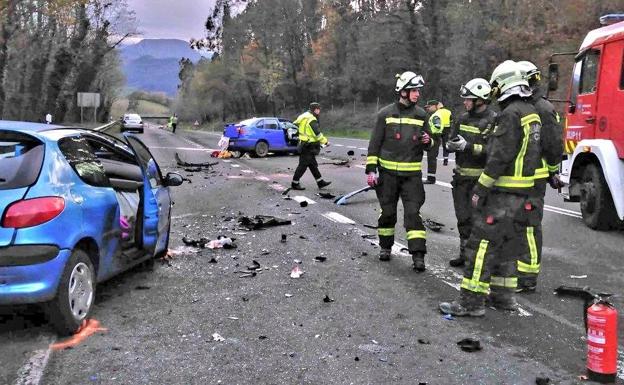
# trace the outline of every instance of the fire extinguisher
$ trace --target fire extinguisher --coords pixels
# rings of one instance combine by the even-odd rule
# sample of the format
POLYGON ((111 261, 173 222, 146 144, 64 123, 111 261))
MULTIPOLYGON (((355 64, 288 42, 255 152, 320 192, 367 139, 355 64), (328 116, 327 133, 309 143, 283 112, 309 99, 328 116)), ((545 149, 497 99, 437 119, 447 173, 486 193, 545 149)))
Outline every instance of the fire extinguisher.
POLYGON ((618 314, 613 305, 603 300, 599 300, 587 309, 587 371, 588 379, 602 383, 614 383, 616 379, 617 369, 618 342, 617 335, 617 320, 618 314))
POLYGON ((585 328, 587 335, 587 371, 588 379, 602 383, 612 383, 616 382, 617 368, 618 342, 617 333, 617 311, 611 303, 606 300, 614 294, 593 291, 588 287, 578 287, 560 286, 555 290, 556 294, 576 297, 584 300, 583 313, 585 328))

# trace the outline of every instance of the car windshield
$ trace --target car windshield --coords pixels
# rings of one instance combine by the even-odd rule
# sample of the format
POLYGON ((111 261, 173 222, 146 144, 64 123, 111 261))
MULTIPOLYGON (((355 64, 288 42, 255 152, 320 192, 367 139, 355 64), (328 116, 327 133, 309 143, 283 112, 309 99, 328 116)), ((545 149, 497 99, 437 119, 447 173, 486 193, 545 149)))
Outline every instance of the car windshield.
POLYGON ((127 120, 141 120, 140 116, 137 114, 129 114, 124 118, 127 120))
POLYGON ((42 142, 35 138, 29 135, 10 131, 0 131, 0 190, 6 190, 26 187, 34 184, 38 177, 43 163, 44 153, 44 146, 42 142))
POLYGON ((253 118, 251 119, 247 119, 240 122, 239 125, 244 126, 249 126, 254 124, 258 119, 257 118, 253 118))

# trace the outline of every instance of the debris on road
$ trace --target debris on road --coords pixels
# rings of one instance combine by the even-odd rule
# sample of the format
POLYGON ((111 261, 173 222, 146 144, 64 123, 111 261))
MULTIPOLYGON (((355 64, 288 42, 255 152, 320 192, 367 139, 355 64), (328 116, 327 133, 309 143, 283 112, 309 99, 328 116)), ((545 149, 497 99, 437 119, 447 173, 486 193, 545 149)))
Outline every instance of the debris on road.
POLYGON ((234 320, 239 320, 239 319, 238 317, 230 316, 226 318, 229 318, 227 319, 234 320))
POLYGON ((378 229, 378 226, 376 225, 364 224, 363 226, 367 228, 374 229, 378 229))
POLYGON ((280 242, 282 243, 286 243, 287 239, 287 235, 285 234, 281 234, 281 237, 280 242))
POLYGON ((570 278, 573 279, 584 279, 588 277, 587 275, 570 275, 570 278))
POLYGON ((360 236, 364 239, 377 239, 377 235, 373 234, 363 234, 360 236))
POLYGON ((461 349, 462 350, 468 352, 474 352, 482 350, 482 348, 480 344, 480 341, 472 338, 465 338, 456 343, 461 349))
POLYGON ((337 197, 333 194, 326 192, 320 192, 316 195, 324 199, 333 199, 337 197))
POLYGON ((445 225, 441 223, 434 221, 430 219, 425 219, 423 222, 424 225, 429 229, 435 232, 438 232, 442 230, 442 229, 445 225))
POLYGON ((296 279, 301 277, 304 273, 304 271, 298 266, 300 265, 294 265, 291 271, 290 276, 292 278, 296 279))
POLYGON ((286 195, 293 189, 290 187, 288 188, 286 188, 282 193, 282 195, 286 195))
POLYGON ((66 340, 56 343, 50 345, 51 349, 56 351, 61 350, 72 348, 80 344, 90 336, 96 333, 101 332, 107 332, 108 329, 101 327, 100 322, 94 319, 88 319, 83 321, 82 325, 80 327, 73 336, 66 340))
POLYGON ((536 385, 548 385, 550 382, 550 378, 546 377, 536 377, 536 382, 535 380, 536 385))
POLYGON ((150 286, 140 285, 133 288, 136 290, 147 290, 151 289, 150 286))
POLYGON ((445 314, 443 317, 444 319, 449 320, 454 320, 454 317, 450 314, 445 314))
POLYGON ((301 201, 300 203, 300 207, 306 207, 308 206, 308 202, 306 201, 301 201))
POLYGON ((210 168, 218 164, 218 162, 210 163, 211 162, 193 163, 187 162, 182 160, 177 152, 175 154, 175 159, 178 166, 183 167, 187 167, 206 168, 210 168))
POLYGON ((355 154, 356 153, 352 150, 349 150, 347 153, 348 156, 354 156, 355 154))
POLYGON ((288 220, 281 219, 273 216, 257 215, 251 218, 244 216, 239 218, 238 222, 249 230, 256 230, 271 227, 285 225, 290 225, 292 222, 288 220))
POLYGON ((187 246, 198 248, 205 248, 206 246, 210 241, 209 239, 203 237, 197 240, 188 238, 186 236, 182 238, 182 242, 187 246))
POLYGON ((178 255, 182 255, 189 254, 197 253, 198 251, 196 248, 187 246, 180 246, 173 249, 169 249, 167 256, 162 259, 166 260, 170 260, 174 257, 178 255))
POLYGON ((367 186, 349 193, 338 197, 334 200, 334 203, 338 205, 343 205, 347 204, 347 200, 352 197, 360 193, 368 191, 374 189, 374 188, 370 186, 367 186))
POLYGON ((323 256, 318 256, 314 257, 314 260, 318 262, 325 262, 327 259, 327 257, 323 256))
POLYGON ((287 293, 285 293, 285 297, 288 298, 294 297, 293 296, 293 294, 287 293))
POLYGON ((335 300, 331 298, 327 295, 323 298, 323 302, 328 303, 334 302, 335 300))
POLYGON ((261 265, 256 260, 252 260, 252 265, 248 266, 247 267, 248 270, 256 270, 260 269, 261 265))
POLYGON ((220 334, 216 333, 215 332, 212 336, 214 341, 220 342, 225 341, 225 337, 224 339, 220 334))
POLYGON ((428 340, 422 339, 418 339, 418 343, 420 344, 429 345, 432 343, 428 340))
POLYGON ((214 257, 213 257, 207 262, 210 263, 215 264, 219 261, 214 257))
POLYGON ((213 240, 208 243, 207 247, 211 249, 221 248, 228 249, 232 249, 238 247, 233 243, 233 239, 230 238, 225 236, 219 235, 216 240, 213 240))
MULTIPOLYGON (((243 274, 238 277, 240 278, 254 277, 258 274, 255 272, 247 272, 243 274)), ((238 273, 240 273, 239 271, 238 273)))

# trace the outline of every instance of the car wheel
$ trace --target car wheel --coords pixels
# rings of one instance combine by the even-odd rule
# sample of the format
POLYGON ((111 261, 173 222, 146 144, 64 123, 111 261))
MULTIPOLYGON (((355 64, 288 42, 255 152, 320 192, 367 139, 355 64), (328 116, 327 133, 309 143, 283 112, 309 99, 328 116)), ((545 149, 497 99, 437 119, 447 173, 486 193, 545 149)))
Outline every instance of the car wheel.
POLYGON ((259 141, 256 145, 254 150, 256 155, 259 157, 264 157, 268 154, 269 150, 269 148, 268 143, 263 141, 259 141))
POLYGON ((605 179, 601 170, 596 164, 588 164, 582 174, 580 193, 580 202, 582 217, 587 226, 596 230, 607 230, 615 226, 618 220, 612 197, 605 179))
POLYGON ((62 274, 56 297, 47 306, 47 314, 50 321, 58 333, 63 336, 71 335, 76 332, 82 323, 89 315, 94 301, 96 284, 95 277, 95 272, 92 262, 84 250, 76 249, 72 254, 62 274))

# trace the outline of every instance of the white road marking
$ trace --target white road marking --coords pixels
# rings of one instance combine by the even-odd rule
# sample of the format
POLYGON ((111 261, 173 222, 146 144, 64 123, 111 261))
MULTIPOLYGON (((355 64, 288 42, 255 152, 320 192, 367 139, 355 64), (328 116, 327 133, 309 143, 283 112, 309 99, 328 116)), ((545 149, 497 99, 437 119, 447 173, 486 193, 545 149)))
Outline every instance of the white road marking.
POLYGON ((355 146, 346 146, 347 148, 352 149, 357 149, 357 147, 355 146))
POLYGON ((18 371, 15 385, 38 385, 42 378, 51 354, 51 349, 49 346, 55 342, 55 338, 51 337, 47 342, 48 347, 45 349, 36 350, 30 358, 18 371))
POLYGON ((232 161, 233 160, 223 159, 221 160, 225 163, 231 163, 232 161))
POLYGON ((360 150, 366 151, 369 149, 367 148, 359 147, 361 148, 357 148, 360 150))
POLYGON ((363 169, 366 169, 366 166, 364 165, 355 165, 355 167, 363 169))
POLYGON ((240 168, 241 166, 237 164, 232 164, 231 167, 236 168, 240 168))
POLYGON ((255 171, 249 170, 245 169, 247 170, 240 170, 244 173, 251 174, 255 173, 255 171))
POLYGON ((339 147, 344 147, 344 145, 340 144, 332 144, 332 146, 339 147))
POLYGON ((313 200, 304 196, 295 196, 291 198, 299 203, 300 203, 304 201, 308 203, 309 204, 315 204, 317 203, 313 200))
POLYGON ((265 181, 267 182, 271 180, 267 177, 263 176, 258 176, 254 178, 259 181, 265 181))
POLYGON ((322 215, 322 216, 336 223, 349 224, 355 224, 355 222, 349 218, 335 212, 327 212, 323 214, 322 215))

